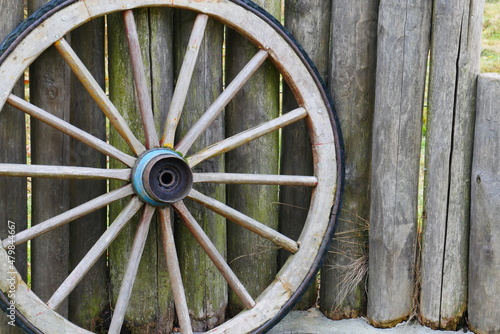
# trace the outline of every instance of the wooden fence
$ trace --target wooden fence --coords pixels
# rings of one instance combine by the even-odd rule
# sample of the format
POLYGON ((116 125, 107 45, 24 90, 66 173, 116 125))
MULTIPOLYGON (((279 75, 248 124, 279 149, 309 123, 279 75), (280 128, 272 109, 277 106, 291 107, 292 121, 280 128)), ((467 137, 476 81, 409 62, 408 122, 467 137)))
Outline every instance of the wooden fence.
MULTIPOLYGON (((372 326, 391 327, 411 317, 435 329, 456 329, 465 324, 478 333, 500 333, 500 98, 500 76, 482 75, 476 90, 484 0, 328 0, 260 0, 255 1, 283 22, 310 55, 327 84, 340 117, 345 144, 346 184, 342 213, 333 244, 322 269, 320 288, 315 283, 298 306, 305 309, 318 303, 321 310, 332 319, 366 316, 372 326)), ((172 89, 195 17, 183 12, 157 8, 136 11, 144 60, 157 59, 163 63, 149 63, 147 76, 160 78, 151 90, 158 128, 172 99, 172 89)), ((88 216, 31 243, 30 264, 33 291, 47 299, 106 227, 107 215, 114 218, 123 202, 88 216), (87 221, 101 222, 97 228, 88 229, 87 221)), ((15 220, 22 229, 29 217, 34 224, 105 192, 107 183, 71 181, 0 179, 0 194, 10 193, 0 201, 0 234, 5 234, 7 220, 15 220)), ((86 95, 61 58, 49 51, 29 69, 29 96, 31 101, 103 139, 108 135, 102 114, 86 95), (77 99, 66 98, 67 86, 77 99)), ((135 104, 131 68, 118 60, 127 51, 123 25, 112 15, 77 29, 70 36, 71 43, 103 87, 109 72, 109 95, 120 111, 132 110, 135 104)), ((213 265, 180 224, 175 229, 182 267, 194 331, 205 331, 242 309, 213 265)), ((273 279, 286 255, 216 216, 190 209, 252 295, 258 295, 273 279)), ((256 51, 236 34, 218 23, 209 23, 185 108, 204 111, 256 51)), ((59 311, 75 323, 99 331, 121 284, 136 225, 130 223, 109 250, 108 262, 102 258, 59 311)), ((5 107, 0 118, 0 141, 19 148, 17 156, 7 156, 0 150, 0 161, 69 164, 106 167, 106 159, 34 120, 29 126, 30 154, 26 155, 25 117, 5 107)), ((173 301, 157 238, 157 226, 152 226, 127 318, 135 333, 155 333, 174 324, 173 301)), ((276 203, 291 203, 295 207, 307 206, 309 194, 285 187, 261 187, 257 195, 251 186, 217 186, 206 187, 202 191, 271 226, 294 238, 301 229, 288 222, 304 213, 276 203)), ((205 146, 251 125, 256 119, 245 119, 245 110, 291 110, 294 99, 286 86, 281 93, 279 74, 264 66, 226 108, 225 117, 217 120, 198 143, 205 146)), ((282 172, 300 174, 310 157, 307 148, 298 148, 294 142, 303 142, 301 124, 282 133, 286 144, 279 152, 265 149, 281 139, 270 135, 244 152, 236 151, 199 168, 206 171, 277 173, 282 158, 296 169, 282 172), (241 157, 264 155, 269 164, 257 171, 241 157)), ((0 0, 0 40, 21 21, 26 7, 30 14, 47 0, 0 0)), ((18 248, 18 261, 22 275, 28 277, 27 250, 18 248)), ((180 132, 185 131, 200 115, 192 111, 181 121, 180 132)), ((112 132, 107 139, 115 145, 127 149, 112 132)), ((0 333, 18 333, 1 321, 0 333)), ((261 121, 277 115, 261 114, 261 121)))

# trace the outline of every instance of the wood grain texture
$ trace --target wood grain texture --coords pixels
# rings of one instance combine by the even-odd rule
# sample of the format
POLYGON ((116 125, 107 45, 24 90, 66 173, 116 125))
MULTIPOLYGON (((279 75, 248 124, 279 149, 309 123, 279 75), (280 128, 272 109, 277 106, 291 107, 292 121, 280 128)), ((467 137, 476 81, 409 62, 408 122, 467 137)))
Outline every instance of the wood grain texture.
MULTIPOLYGON (((277 117, 279 110, 279 75, 269 62, 265 62, 229 104, 226 109, 226 137, 236 134, 277 117)), ((273 281, 277 271, 277 247, 268 241, 228 221, 228 260, 233 270, 254 299, 273 281)), ((227 204, 241 212, 275 229, 278 227, 278 186, 230 185, 227 188, 227 204)), ((226 153, 226 172, 274 174, 278 174, 278 131, 226 153)), ((226 54, 226 82, 230 82, 250 60, 258 50, 233 30, 228 30, 226 54)), ((280 15, 280 1, 272 0, 261 0, 255 2, 278 18, 280 15)), ((229 313, 232 317, 241 310, 242 306, 237 296, 229 292, 229 313)))
MULTIPOLYGON (((285 25, 304 48, 324 78, 326 78, 328 66, 329 28, 330 24, 329 20, 331 5, 330 1, 323 1, 319 0, 307 1, 294 0, 285 2, 285 25)), ((281 174, 290 175, 313 175, 313 162, 310 141, 305 121, 300 121, 292 125, 284 128, 282 134, 281 174)), ((310 203, 310 198, 313 188, 308 187, 282 186, 280 190, 279 225, 280 232, 297 241, 301 233, 307 216, 310 203)), ((311 287, 302 298, 296 308, 301 309, 307 309, 316 303, 318 292, 318 282, 314 282, 311 287)), ((283 112, 288 112, 295 109, 298 105, 294 96, 288 85, 283 84, 283 112)), ((283 265, 290 253, 280 249, 279 256, 279 266, 283 265)))
MULTIPOLYGON (((166 118, 166 112, 172 98, 174 83, 174 55, 173 51, 174 27, 173 10, 169 8, 150 8, 149 11, 150 45, 149 45, 151 73, 151 85, 153 109, 156 127, 158 134, 162 134, 162 127, 166 118)), ((167 330, 171 328, 175 318, 174 299, 171 288, 170 277, 167 268, 167 264, 165 260, 162 242, 159 236, 161 233, 157 214, 157 224, 153 220, 152 227, 156 226, 157 250, 159 254, 156 272, 159 288, 157 292, 158 308, 157 322, 159 330, 167 330)))
POLYGON ((380 2, 379 10, 375 110, 374 116, 371 185, 371 203, 370 214, 368 308, 367 313, 370 323, 378 327, 390 327, 406 319, 412 311, 415 276, 415 258, 417 238, 417 199, 424 86, 430 38, 431 2, 416 0, 404 2, 387 0, 380 2))
MULTIPOLYGON (((0 192, 4 194, 8 192, 9 196, 3 196, 0 202, 0 238, 4 240, 8 235, 9 230, 8 221, 15 222, 16 232, 23 230, 27 227, 27 185, 26 178, 22 178, 0 177, 0 192)), ((0 162, 19 163, 26 164, 26 139, 25 118, 22 113, 9 106, 5 106, 0 113, 0 158, 0 162)), ((0 40, 4 39, 10 31, 14 29, 23 19, 23 3, 19 1, 1 0, 0 3, 2 10, 0 22, 0 40)), ((23 278, 26 279, 27 267, 27 251, 26 246, 18 246, 16 249, 15 266, 23 278)), ((0 324, 0 332, 7 334, 20 334, 20 330, 6 323, 11 320, 6 317, 2 317, 0 324)), ((13 92, 19 96, 23 96, 23 82, 19 82, 13 92)))
MULTIPOLYGON (((134 333, 157 333, 171 330, 173 326, 174 315, 172 311, 173 299, 171 292, 159 234, 158 226, 155 219, 151 225, 143 255, 125 319, 124 328, 128 328, 134 333)), ((170 53, 164 52, 161 60, 155 58, 164 47, 163 43, 152 45, 151 41, 161 41, 168 45, 171 41, 169 36, 171 24, 171 12, 156 12, 153 20, 148 9, 134 10, 143 59, 145 63, 147 81, 156 83, 147 88, 156 93, 153 103, 153 110, 158 111, 167 110, 172 86, 172 65, 173 59, 170 53), (166 78, 157 81, 162 75, 166 78), (151 35, 155 32, 155 40, 151 35)), ((122 15, 119 13, 109 16, 108 26, 109 32, 109 58, 110 98, 127 121, 132 130, 140 140, 144 143, 144 131, 135 98, 135 92, 132 72, 126 38, 124 34, 122 15)), ((111 303, 115 303, 127 262, 134 235, 137 227, 138 217, 135 217, 112 245, 109 252, 110 262, 110 280, 111 303)), ((114 145, 127 151, 127 145, 115 131, 111 131, 110 140, 114 145)), ((110 206, 110 219, 114 218, 120 211, 124 202, 110 206)), ((165 114, 161 112, 155 114, 156 128, 160 127, 160 120, 164 120, 165 114)), ((117 163, 112 162, 111 167, 117 168, 117 163)), ((117 187, 116 182, 111 182, 112 187, 117 187)))
POLYGON ((467 272, 469 229, 470 191, 470 174, 472 159, 473 130, 475 109, 476 79, 479 68, 479 59, 482 13, 484 9, 484 0, 477 1, 438 1, 434 3, 433 18, 432 49, 431 57, 426 161, 425 212, 422 243, 422 256, 420 314, 424 323, 433 328, 456 330, 463 318, 467 303, 467 272))
MULTIPOLYGON (((99 325, 104 321, 103 314, 108 307, 109 302, 107 290, 107 269, 105 257, 101 257, 69 297, 69 319, 76 324, 89 330, 96 331, 99 325)), ((73 48, 85 64, 101 87, 104 87, 104 19, 97 19, 79 28, 72 32, 72 40, 73 48)), ((101 110, 76 77, 72 75, 71 88, 71 111, 70 120, 72 124, 102 140, 106 141, 106 128, 105 117, 101 110)), ((75 221, 69 225, 70 241, 70 271, 75 267, 99 238, 106 229, 107 217, 107 209, 103 208, 75 221)), ((70 206, 75 207, 101 195, 106 192, 107 184, 105 180, 96 181, 82 180, 70 180, 69 184, 70 190, 70 206)), ((71 148, 69 160, 69 164, 83 167, 106 168, 106 157, 100 153, 77 140, 73 139, 70 142, 71 148)))
POLYGON ((332 245, 322 271, 320 306, 323 312, 332 319, 341 319, 366 315, 366 277, 359 281, 348 294, 344 291, 348 285, 349 277, 355 277, 356 270, 363 271, 363 266, 354 265, 367 258, 368 232, 370 205, 370 168, 373 114, 374 110, 378 10, 379 0, 372 0, 361 3, 342 0, 334 0, 331 19, 332 24, 330 57, 329 86, 340 120, 345 145, 346 169, 346 180, 343 198, 343 207, 332 245))
MULTIPOLYGON (((225 320, 225 312, 227 305, 228 292, 227 283, 183 222, 175 225, 175 234, 179 259, 192 326, 194 332, 206 331, 215 327, 225 320)), ((223 26, 213 20, 208 20, 189 87, 187 89, 185 102, 177 133, 177 139, 183 138, 190 129, 222 92, 222 58, 223 26)), ((206 233, 221 255, 226 259, 226 223, 224 218, 210 211, 191 201, 186 201, 186 206, 195 219, 206 233)), ((181 65, 186 54, 186 50, 197 13, 179 11, 176 16, 176 63, 181 65)), ((223 139, 224 135, 224 117, 218 117, 207 130, 203 131, 189 152, 195 152, 223 139)), ((199 173, 210 172, 224 172, 224 157, 220 156, 195 166, 194 171, 199 173)), ((225 185, 204 184, 197 187, 199 191, 218 200, 225 201, 225 185)), ((177 73, 181 70, 178 66, 177 73)))
MULTIPOLYGON (((30 68, 30 102, 64 121, 70 121, 70 92, 71 73, 69 68, 52 46, 36 60, 30 68)), ((68 274, 69 264, 69 225, 58 228, 33 240, 31 245, 32 279, 32 289, 42 300, 46 301, 64 280, 68 274)), ((70 144, 70 137, 32 118, 31 123, 31 160, 33 164, 62 165, 67 165, 69 160, 70 144)), ((33 179, 32 184, 32 225, 36 224, 63 212, 69 210, 69 184, 67 180, 33 179)), ((41 0, 30 0, 28 4, 30 14, 48 1, 41 0)), ((64 316, 68 316, 68 302, 67 300, 59 307, 58 312, 64 316)))
POLYGON ((500 332, 500 301, 498 297, 500 293, 500 232, 498 224, 500 213, 500 101, 498 93, 500 86, 500 74, 481 74, 478 80, 477 109, 474 144, 474 155, 472 171, 470 237, 469 272, 468 324, 474 332, 483 334, 500 332))

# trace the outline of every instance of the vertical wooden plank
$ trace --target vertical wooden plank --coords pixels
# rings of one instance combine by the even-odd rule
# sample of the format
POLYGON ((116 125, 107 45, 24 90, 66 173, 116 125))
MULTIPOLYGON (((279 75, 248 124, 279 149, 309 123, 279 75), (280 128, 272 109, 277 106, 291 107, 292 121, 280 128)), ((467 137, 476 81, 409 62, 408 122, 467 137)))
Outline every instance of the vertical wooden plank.
MULTIPOLYGON (((268 284, 272 282, 277 271, 277 249, 274 244, 228 221, 228 260, 233 270, 253 297, 257 297, 268 284)), ((226 109, 226 136, 230 136, 269 120, 278 116, 279 110, 279 74, 267 61, 253 76, 236 96, 226 109)), ((227 201, 228 205, 273 228, 278 229, 278 187, 271 186, 230 185, 227 189, 227 201)), ((254 141, 231 152, 226 155, 226 172, 274 174, 278 172, 278 133, 276 132, 254 141)), ((228 84, 258 50, 233 30, 228 30, 226 54, 226 81, 228 84)), ((278 18, 280 16, 281 0, 261 0, 255 2, 278 18)), ((229 291, 229 314, 234 315, 241 310, 242 306, 237 296, 229 291)))
POLYGON ((472 1, 438 1, 434 3, 431 63, 430 72, 429 103, 426 162, 425 215, 422 243, 421 298, 421 316, 423 323, 433 328, 456 330, 462 320, 467 304, 467 264, 469 232, 470 184, 475 103, 475 83, 479 67, 479 60, 482 13, 484 9, 484 0, 472 1))
MULTIPOLYGON (((71 73, 69 68, 54 48, 52 46, 34 62, 30 69, 30 92, 31 102, 39 107, 48 111, 60 118, 69 121, 70 113, 70 88, 71 73)), ((42 300, 47 300, 68 275, 69 263, 69 226, 65 225, 33 240, 31 245, 32 289, 42 300)), ((32 164, 61 165, 67 165, 69 154, 69 137, 54 129, 32 118, 31 125, 31 142, 32 164)), ((32 225, 43 221, 69 209, 69 189, 67 180, 61 180, 39 179, 35 178, 32 182, 32 225)), ((49 1, 44 0, 29 0, 28 6, 31 13, 49 1)), ((68 302, 67 300, 59 307, 58 312, 64 316, 68 316, 68 302)))
MULTIPOLYGON (((326 78, 328 67, 328 57, 330 17, 330 11, 331 5, 330 1, 315 0, 307 2, 294 0, 285 2, 285 26, 305 49, 320 72, 323 78, 326 78)), ((305 121, 300 121, 282 130, 281 174, 292 175, 313 175, 313 169, 312 154, 305 121)), ((281 232, 294 240, 298 240, 307 216, 312 187, 303 187, 281 186, 280 191, 279 228, 281 232)), ((305 293, 300 302, 295 306, 299 309, 307 309, 316 303, 318 295, 318 285, 315 281, 309 290, 305 293)), ((283 112, 291 111, 298 107, 297 103, 289 87, 284 82, 283 87, 283 112)), ((290 253, 284 250, 279 251, 279 266, 283 265, 290 253)))
MULTIPOLYGON (((173 10, 168 8, 149 8, 150 43, 149 48, 150 52, 151 66, 152 99, 155 122, 158 134, 163 133, 163 126, 166 118, 166 114, 171 101, 174 87, 174 63, 173 42, 174 38, 173 25, 173 10)), ((158 277, 157 305, 158 309, 157 324, 158 322, 158 329, 166 331, 172 327, 175 319, 174 300, 173 294, 170 285, 170 279, 164 254, 162 241, 160 235, 161 227, 154 218, 151 224, 152 228, 156 227, 156 240, 158 256, 156 268, 158 277)))
POLYGON ((368 308, 367 312, 370 323, 378 327, 390 327, 404 320, 411 314, 415 279, 414 271, 417 236, 417 201, 423 98, 430 34, 431 2, 426 0, 411 0, 404 2, 392 0, 382 0, 379 9, 375 110, 374 117, 371 186, 371 207, 370 212, 368 308))
MULTIPOLYGON (((27 185, 26 178, 0 178, 0 192, 9 196, 3 196, 0 202, 0 238, 5 239, 8 235, 9 229, 8 222, 11 221, 15 223, 16 231, 20 231, 26 228, 27 224, 27 185)), ((11 107, 7 106, 1 110, 0 115, 0 162, 22 163, 26 163, 26 138, 25 119, 24 114, 11 107)), ((3 40, 23 19, 24 2, 20 1, 0 0, 0 7, 2 10, 0 14, 0 40, 3 40)), ((16 267, 24 279, 26 279, 27 267, 27 262, 26 245, 16 247, 15 252, 16 267)), ((20 330, 7 324, 11 320, 2 315, 2 319, 0 322, 0 333, 11 334, 17 334, 22 332, 20 330)), ((19 82, 13 93, 19 96, 24 96, 23 87, 23 82, 19 82)))
POLYGON ((368 263, 368 237, 370 202, 370 166, 373 114, 374 110, 377 34, 377 25, 379 0, 372 0, 361 3, 342 0, 334 0, 331 19, 332 24, 329 86, 340 120, 345 145, 346 169, 346 180, 343 198, 343 207, 333 242, 322 272, 320 305, 323 312, 332 319, 341 319, 366 315, 366 275, 368 263))
MULTIPOLYGON (((106 260, 103 256, 79 284, 69 297, 69 319, 76 324, 93 331, 97 331, 104 321, 103 314, 107 309, 109 302, 107 290, 107 273, 106 260)), ((102 18, 88 23, 72 32, 72 47, 97 81, 103 88, 105 83, 104 54, 104 19, 102 18)), ((101 139, 106 141, 106 127, 105 116, 76 77, 72 76, 71 89, 71 123, 83 130, 101 139)), ((107 217, 107 210, 104 208, 75 221, 69 225, 70 241, 70 263, 71 269, 75 267, 90 249, 106 229, 107 217)), ((70 188, 70 206, 74 207, 84 203, 105 193, 107 188, 106 181, 71 180, 69 184, 70 188)), ((70 165, 99 168, 106 168, 106 157, 81 142, 71 139, 70 165)))
MULTIPOLYGON (((189 309, 193 331, 198 332, 206 331, 223 322, 225 318, 228 288, 225 280, 183 223, 176 224, 175 232, 184 286, 186 287, 186 297, 189 309), (199 275, 193 273, 204 273, 199 275)), ((186 101, 176 136, 180 140, 222 92, 222 65, 223 25, 213 20, 209 20, 205 32, 186 101)), ((187 200, 186 204, 191 213, 202 227, 224 257, 226 253, 226 223, 224 218, 192 202, 187 200)), ((182 63, 191 33, 196 14, 184 11, 179 11, 176 16, 177 37, 176 54, 177 74, 182 63)), ((196 152, 217 142, 224 139, 224 120, 221 115, 216 120, 193 145, 191 153, 196 152)), ((197 189, 206 195, 225 202, 225 185, 207 184, 198 184, 197 189)), ((221 156, 196 166, 194 172, 224 172, 224 158, 221 156)))
POLYGON ((469 327, 476 333, 500 333, 500 328, 500 271, 500 231, 498 221, 500 213, 500 97, 498 93, 500 89, 500 74, 481 74, 478 80, 477 109, 475 128, 474 151, 472 170, 469 270, 469 288, 468 321, 469 327))
MULTIPOLYGON (((161 244, 158 237, 159 228, 154 221, 151 226, 127 312, 124 325, 131 333, 160 333, 160 331, 171 331, 173 327, 173 316, 171 308, 172 303, 170 289, 165 271, 165 262, 161 252, 161 244)), ((129 57, 129 52, 123 25, 123 15, 118 13, 108 16, 110 97, 141 141, 144 142, 142 124, 135 99, 135 89, 129 57)), ((134 12, 138 30, 143 58, 149 83, 152 77, 151 69, 155 69, 155 75, 171 78, 171 67, 164 67, 160 60, 151 61, 151 55, 159 55, 160 49, 164 51, 164 45, 151 45, 152 40, 168 44, 169 39, 168 35, 171 23, 169 13, 155 13, 153 22, 148 9, 142 9, 134 12), (155 31, 155 39, 151 39, 151 31, 155 31), (154 21, 164 19, 164 22, 154 21)), ((110 287, 112 306, 116 301, 117 296, 127 264, 139 217, 136 216, 127 226, 109 249, 110 287)), ((163 86, 172 82, 172 80, 158 81, 154 87, 150 87, 157 95, 154 99, 153 105, 154 110, 168 110, 169 92, 169 87, 163 86)), ((113 129, 110 134, 110 143, 130 153, 125 143, 113 129)), ((123 202, 110 206, 110 220, 117 216, 124 204, 123 202)), ((169 65, 172 60, 171 55, 165 51, 162 56, 169 65)), ((165 117, 161 114, 154 117, 158 122, 165 117)), ((111 160, 111 167, 116 167, 121 164, 111 160)), ((112 188, 120 185, 115 182, 110 182, 112 188)))

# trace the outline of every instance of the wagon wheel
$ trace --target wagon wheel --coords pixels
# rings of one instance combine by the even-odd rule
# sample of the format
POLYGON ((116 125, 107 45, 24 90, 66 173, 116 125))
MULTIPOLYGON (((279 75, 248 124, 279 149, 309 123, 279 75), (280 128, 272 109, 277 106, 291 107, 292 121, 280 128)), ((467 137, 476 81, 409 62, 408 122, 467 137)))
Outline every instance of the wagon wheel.
MULTIPOLYGON (((158 212, 161 228, 161 234, 179 322, 183 333, 192 333, 170 221, 171 207, 178 214, 246 307, 244 311, 209 332, 213 333, 260 332, 267 330, 286 314, 314 278, 332 236, 339 206, 342 181, 341 140, 334 114, 317 73, 305 54, 279 23, 253 3, 245 0, 218 1, 208 0, 143 0, 130 2, 123 0, 54 0, 34 15, 37 19, 24 24, 4 42, 0 51, 0 109, 7 103, 68 135, 125 164, 126 169, 104 169, 62 166, 43 166, 0 164, 0 175, 4 177, 33 177, 99 179, 114 179, 126 181, 126 185, 16 234, 15 244, 20 244, 120 199, 128 197, 129 202, 99 240, 48 301, 41 301, 18 276, 16 296, 20 319, 35 332, 50 333, 82 333, 87 332, 63 318, 55 311, 127 222, 138 210, 143 210, 130 258, 140 258, 153 213, 158 212), (190 10, 198 13, 192 33, 192 42, 203 35, 207 20, 217 20, 239 32, 259 48, 255 56, 184 137, 176 143, 174 137, 197 53, 187 53, 177 84, 163 134, 156 133, 142 65, 138 54, 138 42, 132 9, 147 6, 165 6, 190 10), (129 155, 16 96, 11 91, 30 63, 50 46, 55 46, 84 86, 95 99, 111 123, 135 154, 129 155), (64 38, 67 33, 91 19, 122 10, 128 37, 141 118, 146 139, 144 143, 140 142, 64 38), (258 297, 249 294, 184 205, 187 200, 192 200, 263 237, 292 253, 271 285, 258 297), (228 138, 191 155, 186 156, 191 145, 219 114, 265 59, 271 59, 294 93, 300 107, 263 124, 228 138), (266 134, 276 131, 305 118, 313 150, 314 176, 193 173, 192 168, 205 160, 223 154, 266 134), (309 212, 299 240, 293 240, 239 212, 195 190, 192 185, 201 182, 215 183, 307 186, 313 188, 309 212)), ((110 332, 119 334, 137 270, 138 261, 130 261, 114 310, 110 332)), ((4 239, 0 251, 0 291, 7 292, 9 267, 8 246, 12 240, 4 239)))

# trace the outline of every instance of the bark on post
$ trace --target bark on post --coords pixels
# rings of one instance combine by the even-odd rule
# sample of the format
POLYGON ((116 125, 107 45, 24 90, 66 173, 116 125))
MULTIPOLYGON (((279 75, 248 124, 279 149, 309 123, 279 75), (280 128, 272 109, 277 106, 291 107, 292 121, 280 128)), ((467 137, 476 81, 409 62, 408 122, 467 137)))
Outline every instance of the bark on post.
POLYGON ((377 327, 390 327, 406 319, 412 313, 415 276, 414 271, 417 236, 417 203, 421 132, 421 121, 428 49, 430 37, 431 2, 426 0, 413 0, 405 2, 394 0, 381 1, 379 10, 375 109, 373 135, 369 254, 368 317, 370 322, 377 327))
POLYGON ((332 245, 322 271, 320 306, 325 315, 333 319, 351 318, 366 314, 366 275, 368 268, 368 237, 370 202, 370 169, 372 130, 375 90, 377 27, 379 0, 373 0, 361 3, 343 0, 334 0, 331 19, 332 29, 331 34, 329 86, 340 120, 345 146, 346 168, 346 180, 343 198, 343 207, 332 245))
MULTIPOLYGON (((69 122, 70 112, 70 93, 71 71, 65 62, 55 49, 51 47, 34 62, 30 69, 30 102, 64 120, 69 122)), ((66 225, 34 239, 31 245, 32 289, 42 300, 47 301, 68 275, 69 265, 69 226, 66 225)), ((67 165, 69 158, 69 149, 70 137, 39 121, 31 119, 31 164, 57 165, 67 165)), ((33 225, 50 218, 69 209, 69 184, 67 180, 56 180, 33 178, 32 183, 32 221, 33 225)), ((30 0, 28 4, 31 13, 48 1, 40 0, 30 0)), ((57 310, 62 316, 68 316, 68 301, 66 300, 57 310)))
MULTIPOLYGON (((228 221, 228 260, 232 269, 255 299, 273 280, 277 271, 277 250, 274 244, 228 221)), ((226 137, 230 136, 279 116, 279 74, 267 61, 253 76, 236 96, 226 109, 226 137)), ((230 185, 227 189, 227 202, 229 206, 275 229, 278 229, 278 188, 274 186, 230 185)), ((278 131, 252 142, 226 154, 226 172, 245 173, 278 174, 278 131)), ((226 67, 227 84, 256 53, 257 49, 232 30, 228 30, 227 42, 226 67)), ((280 17, 281 0, 261 0, 255 2, 276 17, 280 17)), ((242 309, 242 305, 237 296, 230 291, 229 296, 229 314, 234 315, 242 309)))
MULTIPOLYGON (((26 178, 10 178, 2 177, 0 180, 0 193, 9 195, 3 197, 0 203, 0 238, 5 239, 9 234, 9 221, 14 223, 16 231, 24 230, 27 226, 27 185, 26 178)), ((5 163, 5 162, 22 164, 26 163, 26 121, 23 113, 9 106, 5 106, 0 113, 0 146, 2 149, 0 152, 0 162, 5 163)), ((0 40, 2 40, 23 20, 24 8, 23 2, 7 0, 0 0, 0 8, 2 8, 0 24, 0 40)), ((26 280, 27 266, 26 245, 18 245, 15 250, 15 266, 20 273, 24 280, 26 280)), ((17 334, 22 332, 13 326, 8 325, 9 318, 2 315, 2 319, 0 322, 0 332, 7 334, 17 334)), ((23 78, 13 92, 13 93, 20 97, 24 97, 23 86, 23 78)))
POLYGON ((483 74, 478 77, 477 114, 475 129, 473 166, 472 167, 471 215, 470 228, 469 283, 468 325, 476 333, 484 334, 500 332, 500 275, 500 232, 498 226, 498 218, 500 214, 500 140, 500 99, 498 93, 500 89, 500 74, 483 74))
MULTIPOLYGON (((153 220, 149 233, 127 311, 124 325, 133 333, 158 333, 172 330, 174 317, 171 292, 157 224, 153 220)), ((146 69, 149 82, 158 84, 149 88, 153 91, 153 107, 158 130, 165 115, 160 112, 167 110, 172 88, 172 55, 163 51, 161 59, 154 59, 162 50, 170 50, 171 40, 171 11, 160 9, 151 10, 141 9, 134 12, 146 69), (153 41, 161 42, 154 45, 153 41)), ((135 92, 127 42, 123 25, 123 17, 121 13, 108 16, 110 97, 115 105, 122 113, 136 135, 144 142, 142 124, 135 99, 135 92)), ((109 250, 111 302, 115 303, 127 264, 139 217, 135 217, 120 234, 109 250)), ((113 129, 109 137, 112 144, 130 153, 125 143, 113 129)), ((110 221, 114 219, 124 205, 122 201, 111 206, 110 213, 110 221)), ((111 160, 111 167, 116 169, 120 164, 111 160)), ((117 182, 111 182, 112 187, 118 186, 117 182)))
MULTIPOLYGON (((323 78, 327 76, 330 17, 330 1, 316 0, 308 2, 294 0, 285 2, 285 25, 304 48, 318 68, 323 78)), ((313 175, 313 166, 311 149, 305 122, 301 121, 282 129, 281 174, 294 175, 313 175)), ((303 187, 281 186, 280 191, 279 227, 281 232, 294 240, 298 240, 307 216, 311 193, 311 187, 303 187)), ((318 291, 318 282, 313 282, 310 289, 306 292, 295 308, 302 309, 307 309, 316 303, 318 291)), ((283 114, 298 107, 294 97, 288 86, 283 84, 283 114)), ((288 257, 290 252, 279 250, 279 266, 281 267, 288 257)))
POLYGON ((467 273, 470 203, 470 177, 474 123, 476 84, 476 77, 479 70, 479 64, 482 14, 484 9, 484 0, 450 2, 441 0, 434 3, 429 98, 426 166, 425 211, 422 244, 422 256, 420 314, 424 324, 433 328, 456 330, 462 319, 467 305, 467 273))
MULTIPOLYGON (((69 298, 69 319, 77 325, 96 332, 104 320, 103 315, 109 304, 107 285, 107 273, 106 260, 104 255, 77 286, 69 298)), ((79 28, 72 32, 72 47, 103 88, 105 79, 104 60, 104 19, 97 19, 79 28)), ((105 116, 74 75, 71 82, 71 123, 83 130, 105 141, 106 137, 106 127, 105 116)), ((101 209, 69 224, 70 242, 70 270, 77 265, 106 229, 107 217, 107 209, 101 209)), ((105 193, 107 186, 106 181, 72 180, 68 183, 70 187, 70 206, 75 207, 99 196, 105 193)), ((106 157, 102 154, 77 140, 70 139, 71 151, 68 163, 75 166, 99 168, 106 168, 106 157)))
MULTIPOLYGON (((224 321, 227 304, 227 283, 209 258, 183 223, 179 222, 176 226, 176 238, 183 280, 186 291, 186 296, 189 307, 193 331, 198 332, 207 331, 224 321), (193 273, 204 273, 199 275, 193 273)), ((177 133, 177 137, 181 139, 222 92, 222 58, 223 26, 213 20, 209 20, 200 48, 197 62, 177 133)), ((224 257, 226 253, 226 223, 224 218, 190 201, 185 201, 188 209, 216 246, 224 257)), ((177 41, 176 54, 177 74, 180 69, 192 30, 196 13, 178 12, 176 24, 177 41)), ((224 139, 224 121, 221 115, 204 133, 195 143, 189 152, 194 153, 214 143, 224 139)), ((196 189, 204 194, 225 203, 225 185, 199 184, 196 189)), ((195 172, 224 172, 224 158, 221 156, 196 166, 195 172)))

